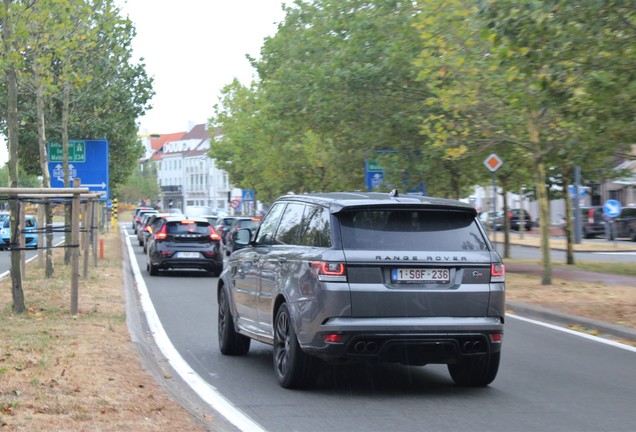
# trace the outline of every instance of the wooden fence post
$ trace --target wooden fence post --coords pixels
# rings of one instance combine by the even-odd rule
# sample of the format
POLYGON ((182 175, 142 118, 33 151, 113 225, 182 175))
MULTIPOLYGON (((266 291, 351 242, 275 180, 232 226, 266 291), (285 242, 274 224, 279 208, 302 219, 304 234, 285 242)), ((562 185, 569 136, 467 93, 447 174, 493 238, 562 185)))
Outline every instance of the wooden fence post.
MULTIPOLYGON (((80 197, 80 193, 73 193, 71 213, 71 295, 71 314, 75 315, 78 314, 79 281, 79 245, 80 241, 79 230, 80 197)), ((73 179, 73 188, 80 188, 80 179, 73 179)))

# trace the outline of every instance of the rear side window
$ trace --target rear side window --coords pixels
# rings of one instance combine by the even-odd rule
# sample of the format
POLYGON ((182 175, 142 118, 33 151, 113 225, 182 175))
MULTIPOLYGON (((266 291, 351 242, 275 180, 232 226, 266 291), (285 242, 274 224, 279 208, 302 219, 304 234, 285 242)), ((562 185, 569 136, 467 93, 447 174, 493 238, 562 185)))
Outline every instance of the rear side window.
POLYGON ((299 244, 304 246, 321 247, 331 247, 330 224, 330 213, 323 207, 312 205, 307 205, 305 209, 299 240, 299 244))
POLYGON ((276 233, 275 239, 278 244, 294 245, 298 245, 299 234, 301 226, 302 218, 305 206, 302 204, 294 203, 290 203, 285 210, 278 229, 276 233))
POLYGON ((421 210, 403 209, 399 210, 373 209, 346 211, 338 214, 343 245, 345 249, 360 250, 421 251, 431 250, 442 251, 488 250, 488 245, 473 215, 467 212, 435 210, 421 210))
POLYGON ((269 245, 273 243, 273 236, 283 211, 285 207, 285 203, 277 203, 272 207, 263 220, 260 226, 257 236, 256 240, 256 244, 261 245, 269 245))
POLYGON ((166 229, 166 233, 171 235, 186 234, 194 234, 209 235, 210 232, 209 227, 209 223, 205 222, 196 222, 189 221, 185 222, 171 222, 167 224, 166 229))

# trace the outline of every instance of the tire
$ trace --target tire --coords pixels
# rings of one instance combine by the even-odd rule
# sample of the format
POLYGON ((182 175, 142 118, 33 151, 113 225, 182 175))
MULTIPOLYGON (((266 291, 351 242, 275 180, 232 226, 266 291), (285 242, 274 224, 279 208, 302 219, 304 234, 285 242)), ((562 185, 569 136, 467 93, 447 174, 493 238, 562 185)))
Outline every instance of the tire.
POLYGON ((281 386, 285 388, 304 388, 314 383, 315 379, 315 373, 318 363, 318 359, 303 352, 298 342, 287 305, 284 302, 280 307, 276 315, 274 326, 274 337, 273 358, 275 373, 278 381, 281 386))
POLYGON ((150 275, 151 276, 156 276, 159 274, 159 270, 157 265, 155 265, 149 260, 148 259, 147 268, 150 275))
POLYGON ((222 354, 227 355, 243 356, 247 354, 250 347, 251 339, 236 332, 230 310, 227 295, 224 289, 221 289, 218 296, 218 338, 219 348, 222 354))
POLYGON ((478 357, 463 358, 457 363, 448 365, 448 369, 452 379, 457 385, 469 387, 483 387, 489 385, 495 379, 499 367, 501 352, 497 352, 478 357))

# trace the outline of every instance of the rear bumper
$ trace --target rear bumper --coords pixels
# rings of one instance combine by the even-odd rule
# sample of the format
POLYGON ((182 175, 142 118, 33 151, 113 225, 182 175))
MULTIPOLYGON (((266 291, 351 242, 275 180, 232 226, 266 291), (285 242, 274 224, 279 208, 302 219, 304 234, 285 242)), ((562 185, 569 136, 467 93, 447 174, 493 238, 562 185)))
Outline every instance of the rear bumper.
POLYGON ((154 264, 159 266, 160 269, 180 269, 193 268, 215 270, 220 270, 223 265, 223 257, 220 255, 212 259, 205 259, 201 258, 197 259, 169 258, 167 258, 160 260, 154 264))
POLYGON ((503 334, 503 324, 500 319, 492 317, 476 318, 437 318, 390 318, 386 319, 336 318, 325 323, 310 344, 302 346, 303 350, 310 354, 328 361, 347 361, 374 360, 419 365, 430 363, 441 363, 445 364, 457 362, 461 357, 486 355, 501 350, 501 342, 491 342, 490 334, 503 334), (323 339, 324 334, 341 334, 342 338, 341 343, 326 343, 323 339))

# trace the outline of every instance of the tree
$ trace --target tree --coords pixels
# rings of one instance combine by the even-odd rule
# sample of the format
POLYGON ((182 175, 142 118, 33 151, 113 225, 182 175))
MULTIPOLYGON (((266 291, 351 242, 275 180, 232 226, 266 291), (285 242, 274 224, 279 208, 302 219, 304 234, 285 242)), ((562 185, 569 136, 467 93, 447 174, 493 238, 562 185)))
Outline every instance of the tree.
MULTIPOLYGON (((143 113, 152 94, 151 83, 142 65, 131 62, 131 45, 134 29, 129 20, 121 18, 112 0, 44 0, 29 2, 4 0, 2 12, 2 68, 5 78, 0 94, 6 114, 5 132, 9 140, 9 186, 18 186, 18 165, 32 175, 42 175, 45 184, 48 177, 45 142, 49 139, 64 143, 65 185, 70 186, 68 171, 68 137, 106 137, 110 143, 110 172, 111 190, 115 192, 131 173, 143 151, 143 147, 137 138, 136 119, 143 113), (19 158, 18 148, 21 154, 38 154, 40 158, 19 158), (20 133, 20 142, 18 147, 18 129, 20 133)), ((12 270, 14 309, 19 312, 24 310, 20 271, 12 270)), ((12 240, 17 239, 17 224, 12 224, 12 240)), ((19 268, 14 261, 16 254, 12 254, 12 269, 19 268)), ((17 203, 13 202, 12 212, 17 215, 17 203)))
MULTIPOLYGON (((364 162, 380 157, 379 151, 392 150, 394 155, 386 162, 398 168, 387 170, 387 181, 407 188, 420 183, 434 164, 418 126, 424 110, 419 102, 426 94, 426 85, 415 80, 417 71, 411 63, 418 51, 418 36, 413 26, 416 12, 411 1, 349 0, 336 2, 323 0, 310 3, 299 1, 286 9, 286 17, 275 36, 266 40, 261 51, 261 59, 252 61, 260 79, 247 89, 235 83, 227 87, 210 123, 223 130, 224 137, 211 151, 211 155, 229 172, 233 182, 240 184, 244 181, 259 191, 266 190, 269 196, 292 190, 364 189, 364 162)), ((435 177, 445 176, 448 184, 454 178, 452 172, 441 174, 435 171, 435 177)), ((463 174, 470 170, 457 169, 463 174)))
POLYGON ((151 160, 145 163, 142 170, 138 170, 134 175, 130 176, 125 184, 120 187, 119 198, 120 202, 140 202, 144 199, 151 199, 154 203, 160 195, 161 191, 157 181, 157 171, 155 162, 151 160))
MULTIPOLYGON (((18 107, 17 72, 21 64, 21 59, 19 54, 16 34, 20 36, 21 28, 15 24, 15 18, 24 12, 20 4, 16 4, 9 0, 3 0, 3 6, 0 17, 0 21, 2 29, 1 64, 4 73, 7 92, 6 105, 7 109, 7 121, 9 160, 8 164, 9 178, 9 186, 14 188, 18 186, 18 107)), ((23 313, 26 309, 24 301, 24 294, 22 288, 22 278, 19 251, 11 251, 12 310, 17 313, 23 313)), ((10 239, 13 244, 18 240, 18 226, 14 216, 18 214, 18 203, 15 199, 9 202, 12 216, 10 239)))
MULTIPOLYGON (((608 146, 600 155, 592 133, 586 125, 595 118, 593 112, 598 108, 585 94, 587 79, 578 55, 584 48, 570 49, 568 43, 571 37, 578 35, 584 22, 570 19, 565 10, 553 9, 553 2, 493 0, 485 2, 445 2, 443 8, 438 2, 422 1, 419 27, 425 48, 417 61, 422 70, 420 78, 428 82, 434 95, 426 102, 438 111, 427 117, 424 127, 427 134, 442 144, 455 149, 452 138, 461 134, 463 144, 477 149, 480 142, 507 149, 507 159, 520 162, 518 166, 532 166, 534 189, 540 208, 544 284, 551 284, 551 268, 549 242, 548 169, 559 165, 567 183, 570 164, 575 153, 581 157, 596 155, 594 162, 600 165, 605 162, 603 157, 615 153, 616 146, 608 146)), ((522 175, 518 181, 527 181, 522 175)))

